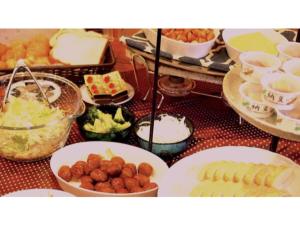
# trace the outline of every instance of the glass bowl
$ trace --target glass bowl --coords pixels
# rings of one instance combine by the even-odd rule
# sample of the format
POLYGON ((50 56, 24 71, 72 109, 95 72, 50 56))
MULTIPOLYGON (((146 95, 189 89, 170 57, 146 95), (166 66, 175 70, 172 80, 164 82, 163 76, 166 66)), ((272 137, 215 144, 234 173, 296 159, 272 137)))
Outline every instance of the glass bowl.
MULTIPOLYGON (((47 98, 51 100, 51 107, 58 108, 63 111, 63 116, 59 119, 42 124, 31 126, 20 127, 12 126, 6 126, 0 123, 0 156, 10 160, 21 161, 34 161, 46 158, 50 156, 54 152, 65 145, 69 134, 72 123, 76 117, 80 116, 84 112, 85 107, 82 101, 79 89, 74 83, 62 77, 52 74, 36 72, 32 73, 38 81, 40 85, 44 83, 53 84, 57 90, 54 94, 55 98, 47 98)), ((34 98, 40 98, 36 84, 32 82, 32 77, 27 73, 17 73, 13 80, 13 82, 8 99, 9 102, 12 95, 16 98, 20 98, 25 97, 13 89, 17 86, 26 85, 31 82, 30 95, 35 94, 34 98)), ((11 74, 0 77, 0 102, 2 103, 4 98, 6 89, 8 86, 11 74)), ((53 92, 53 87, 49 90, 53 92)), ((4 114, 0 114, 0 119, 4 114)), ((3 111, 3 107, 1 107, 1 112, 3 111)))

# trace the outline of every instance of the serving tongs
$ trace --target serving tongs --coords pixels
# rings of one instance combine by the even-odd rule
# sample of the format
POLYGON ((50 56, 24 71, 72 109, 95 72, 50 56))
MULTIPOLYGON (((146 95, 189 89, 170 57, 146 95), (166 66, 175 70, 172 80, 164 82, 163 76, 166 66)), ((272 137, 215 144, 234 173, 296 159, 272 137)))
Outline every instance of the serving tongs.
POLYGON ((19 59, 17 62, 15 67, 11 75, 8 85, 6 89, 4 98, 2 104, 2 108, 3 112, 5 110, 5 106, 7 102, 13 80, 18 71, 22 68, 26 70, 24 71, 27 71, 34 81, 39 89, 41 93, 43 98, 50 108, 51 108, 51 105, 46 95, 43 91, 42 88, 35 77, 32 73, 28 66, 26 64, 23 59, 19 59))

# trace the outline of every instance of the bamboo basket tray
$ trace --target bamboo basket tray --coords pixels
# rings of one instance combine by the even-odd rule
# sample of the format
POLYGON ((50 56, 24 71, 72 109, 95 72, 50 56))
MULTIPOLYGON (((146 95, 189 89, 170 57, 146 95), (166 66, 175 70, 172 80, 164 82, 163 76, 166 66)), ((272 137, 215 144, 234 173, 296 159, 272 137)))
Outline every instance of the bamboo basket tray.
POLYGON ((224 95, 230 106, 245 120, 254 126, 266 132, 278 137, 283 138, 294 141, 300 141, 300 131, 296 131, 293 126, 284 126, 277 120, 277 116, 275 112, 271 117, 265 119, 261 119, 257 118, 243 106, 241 97, 239 93, 239 89, 240 85, 244 82, 239 74, 240 70, 240 66, 235 66, 232 70, 227 73, 223 81, 223 89, 224 95))
MULTIPOLYGON (((113 53, 112 48, 109 44, 105 52, 103 62, 99 64, 87 65, 60 65, 40 66, 36 66, 30 67, 31 71, 36 72, 40 72, 49 73, 61 76, 66 78, 72 81, 77 84, 83 84, 84 82, 83 75, 88 74, 103 74, 111 71, 115 63, 115 57, 113 53)), ((6 69, 0 70, 0 75, 4 75, 7 74, 12 73, 13 69, 14 68, 10 69, 6 69)))

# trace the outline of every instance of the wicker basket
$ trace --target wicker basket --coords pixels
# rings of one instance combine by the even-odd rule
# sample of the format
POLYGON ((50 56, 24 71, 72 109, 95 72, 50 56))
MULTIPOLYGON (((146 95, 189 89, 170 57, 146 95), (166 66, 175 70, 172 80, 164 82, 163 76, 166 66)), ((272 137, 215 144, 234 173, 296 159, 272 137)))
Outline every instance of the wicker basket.
MULTIPOLYGON (((31 71, 38 72, 42 72, 49 73, 57 75, 62 76, 72 81, 77 84, 81 84, 84 83, 83 75, 88 74, 103 74, 111 71, 115 63, 115 58, 113 53, 112 48, 109 44, 108 46, 105 53, 103 63, 99 64, 89 65, 74 65, 70 66, 60 65, 46 66, 42 66, 30 67, 31 71)), ((2 75, 12 73, 13 69, 2 69, 4 70, 0 70, 0 75, 2 75)))

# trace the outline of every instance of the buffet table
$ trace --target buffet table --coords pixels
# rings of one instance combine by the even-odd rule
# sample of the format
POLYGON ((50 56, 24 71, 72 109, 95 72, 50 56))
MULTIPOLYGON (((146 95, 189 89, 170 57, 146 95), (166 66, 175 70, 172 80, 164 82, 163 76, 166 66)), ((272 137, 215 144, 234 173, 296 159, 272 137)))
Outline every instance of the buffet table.
MULTIPOLYGON (((166 99, 160 111, 179 113, 184 115, 193 121, 195 128, 193 138, 187 150, 180 154, 167 160, 168 165, 172 165, 182 158, 202 150, 219 146, 248 146, 268 149, 271 141, 271 135, 264 132, 247 123, 239 125, 239 117, 230 107, 226 106, 222 100, 195 95, 191 95, 185 98, 166 98, 166 99)), ((49 166, 49 159, 45 159, 37 162, 26 163, 9 161, 2 158, 0 160, 0 195, 23 189, 38 188, 51 188, 58 189, 60 188, 49 166)), ((126 59, 125 48, 119 41, 114 41, 112 45, 116 60, 115 70, 119 70, 122 74, 125 80, 136 87, 134 79, 132 67, 128 58, 126 59)), ((151 109, 151 101, 143 102, 141 99, 147 89, 145 81, 142 76, 138 78, 141 91, 137 92, 133 100, 125 105, 134 112, 137 119, 150 113, 151 109)), ((290 158, 300 164, 300 143, 281 139, 278 145, 277 152, 290 158)), ((67 144, 85 141, 83 137, 79 132, 78 125, 74 122, 67 144)), ((223 88, 219 85, 203 83, 199 82, 197 89, 211 93, 219 91, 223 88)), ((128 141, 128 144, 137 145, 136 138, 132 135, 128 141)))

